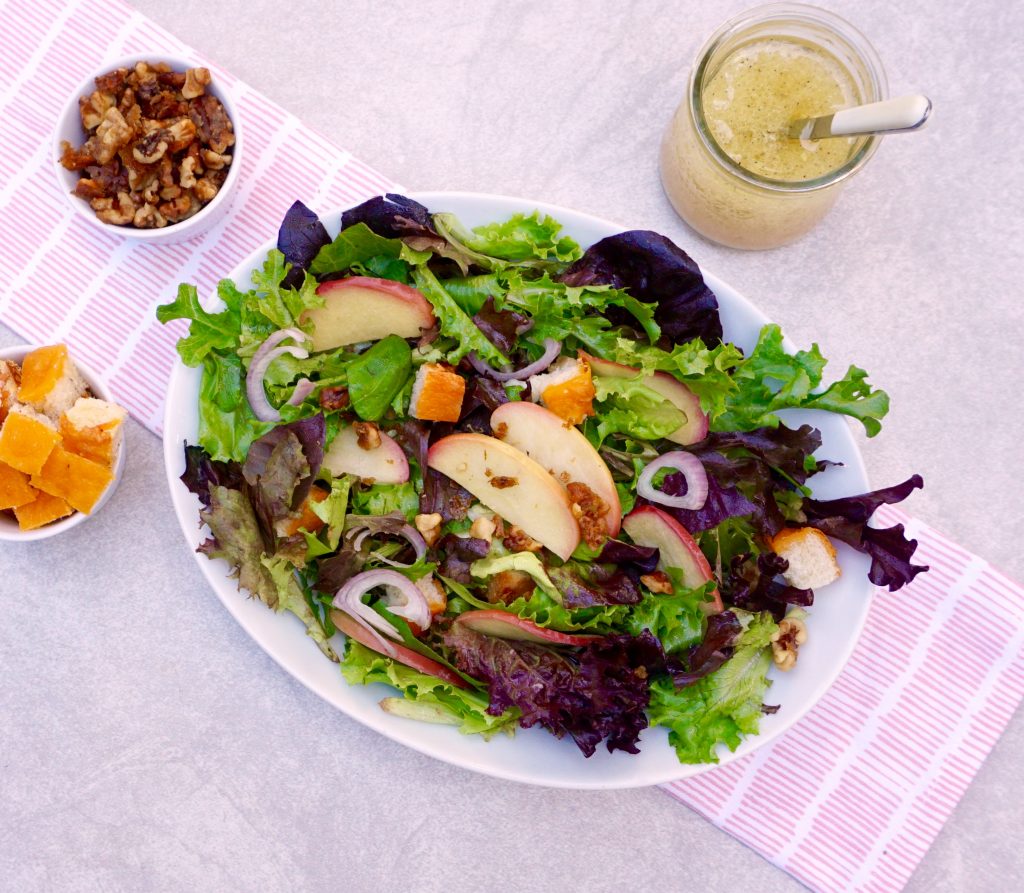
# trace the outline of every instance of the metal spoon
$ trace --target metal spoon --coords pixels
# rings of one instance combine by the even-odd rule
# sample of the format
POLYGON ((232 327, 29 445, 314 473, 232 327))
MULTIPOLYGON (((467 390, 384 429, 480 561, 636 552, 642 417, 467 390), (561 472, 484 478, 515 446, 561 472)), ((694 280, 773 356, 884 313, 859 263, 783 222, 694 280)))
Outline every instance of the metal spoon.
POLYGON ((809 139, 814 140, 839 137, 908 132, 920 129, 928 119, 932 108, 931 99, 919 94, 905 96, 841 110, 831 115, 797 120, 790 125, 789 137, 793 139, 809 139))

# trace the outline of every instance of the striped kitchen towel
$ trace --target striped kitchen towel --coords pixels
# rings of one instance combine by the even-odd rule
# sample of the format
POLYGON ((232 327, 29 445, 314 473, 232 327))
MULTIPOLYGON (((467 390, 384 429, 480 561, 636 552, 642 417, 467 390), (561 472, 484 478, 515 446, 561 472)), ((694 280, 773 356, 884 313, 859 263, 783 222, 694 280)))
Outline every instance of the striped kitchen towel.
MULTIPOLYGON (((286 208, 299 196, 316 208, 342 207, 395 187, 390 181, 306 127, 258 93, 209 63, 119 0, 13 0, 5 6, 5 27, 0 33, 0 158, 0 241, 6 257, 0 268, 0 319, 32 342, 66 341, 75 353, 106 377, 116 395, 140 422, 159 433, 163 399, 179 328, 156 324, 153 309, 172 297, 178 281, 196 281, 202 294, 274 233, 286 208), (50 156, 52 128, 63 104, 85 75, 117 56, 158 51, 177 54, 209 66, 220 83, 231 89, 248 135, 242 181, 228 217, 209 232, 177 246, 144 246, 93 230, 71 213, 58 190, 50 156), (97 21, 109 37, 96 42, 97 21)), ((816 708, 782 739, 744 759, 666 789, 810 887, 822 890, 900 890, 953 808, 1024 695, 1024 620, 1020 589, 983 562, 897 510, 885 507, 879 514, 882 524, 904 521, 921 544, 918 556, 933 569, 896 595, 878 593, 861 643, 844 673, 816 708)))
POLYGON ((159 433, 165 393, 182 324, 163 326, 155 322, 154 307, 173 299, 178 281, 195 282, 201 294, 211 294, 216 282, 275 233, 288 206, 299 196, 314 208, 345 207, 395 187, 392 182, 304 125, 253 89, 198 56, 178 40, 118 0, 14 0, 6 5, 0 37, 0 159, 0 240, 5 260, 0 266, 0 319, 31 342, 61 342, 106 379, 117 399, 144 425, 159 433), (72 212, 58 187, 51 150, 55 124, 63 107, 82 80, 114 58, 150 52, 178 55, 210 68, 217 83, 232 92, 246 135, 242 174, 229 214, 208 232, 176 246, 148 246, 99 231, 72 212))
POLYGON ((696 777, 664 786, 667 791, 812 889, 822 891, 895 891, 902 890, 1024 697, 1024 589, 935 530, 891 507, 882 507, 874 517, 880 526, 904 523, 910 536, 920 542, 914 561, 931 567, 898 593, 877 591, 861 640, 845 670, 823 699, 781 739, 738 761, 696 777))

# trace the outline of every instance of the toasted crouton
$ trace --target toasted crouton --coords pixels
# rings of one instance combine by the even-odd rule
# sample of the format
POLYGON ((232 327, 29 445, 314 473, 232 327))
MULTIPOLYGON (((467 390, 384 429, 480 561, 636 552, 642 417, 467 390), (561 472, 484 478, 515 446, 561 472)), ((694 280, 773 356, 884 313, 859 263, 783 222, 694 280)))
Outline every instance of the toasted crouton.
POLYGON ((63 438, 63 446, 68 451, 108 467, 112 466, 117 456, 121 441, 126 411, 118 405, 94 398, 79 398, 71 408, 60 416, 59 430, 63 438))
POLYGON ((773 551, 789 562, 789 566, 782 576, 788 585, 801 589, 817 589, 838 579, 841 572, 833 545, 821 531, 810 527, 784 529, 770 541, 773 551))
POLYGON ((19 366, 11 360, 0 360, 0 425, 2 425, 7 414, 17 399, 17 394, 21 379, 21 371, 19 366))
POLYGON ((28 475, 34 475, 39 473, 50 454, 60 440, 60 436, 53 421, 29 407, 16 403, 11 408, 0 430, 0 461, 28 475))
POLYGON ((411 395, 410 416, 421 420, 457 422, 460 416, 466 383, 464 379, 456 373, 437 364, 429 363, 419 367, 411 395))
POLYGON ((529 379, 534 402, 539 401, 548 409, 571 425, 580 424, 586 417, 594 415, 593 402, 595 392, 589 363, 584 359, 574 359, 566 357, 557 361, 548 372, 536 374, 529 379))
POLYGON ((21 382, 18 394, 18 400, 45 414, 55 421, 88 391, 86 383, 72 360, 65 345, 59 344, 39 348, 28 354, 23 360, 21 382))

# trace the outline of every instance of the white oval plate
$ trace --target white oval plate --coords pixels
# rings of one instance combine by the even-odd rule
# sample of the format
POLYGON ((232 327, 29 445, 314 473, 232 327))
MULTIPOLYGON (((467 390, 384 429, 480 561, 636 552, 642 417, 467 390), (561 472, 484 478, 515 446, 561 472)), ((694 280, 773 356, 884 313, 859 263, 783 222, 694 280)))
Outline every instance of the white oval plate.
MULTIPOLYGON (((587 760, 570 739, 558 740, 542 729, 518 730, 514 738, 500 736, 488 742, 476 736, 464 736, 452 727, 426 724, 388 715, 379 708, 379 699, 395 692, 386 685, 348 686, 334 663, 326 659, 305 633, 302 623, 292 615, 278 615, 239 592, 224 560, 211 561, 197 553, 196 560, 220 600, 257 644, 300 682, 351 717, 386 736, 432 757, 495 777, 553 787, 580 789, 609 789, 647 786, 700 774, 715 765, 680 765, 663 729, 648 729, 641 735, 641 754, 609 753, 603 748, 587 760)), ((761 720, 761 734, 745 739, 735 753, 720 748, 721 765, 746 755, 785 732, 820 699, 842 669, 854 647, 867 614, 873 588, 867 579, 868 558, 838 543, 842 578, 817 595, 809 625, 809 642, 801 648, 799 667, 787 674, 771 672, 773 682, 766 700, 783 708, 761 720)), ((182 442, 196 443, 200 371, 176 362, 167 393, 164 438, 165 463, 173 503, 187 543, 194 550, 209 534, 198 526, 199 500, 178 480, 184 469, 182 442)), ((471 227, 537 209, 560 220, 566 232, 585 247, 624 228, 601 219, 547 203, 476 193, 413 193, 413 197, 434 211, 452 211, 471 227)), ((821 430, 824 442, 818 457, 844 463, 812 478, 815 495, 826 499, 868 490, 864 465, 845 419, 822 411, 788 412, 787 424, 811 423, 821 430)), ((705 270, 704 277, 719 299, 726 338, 749 351, 766 319, 746 298, 705 270)), ((251 271, 259 267, 275 242, 271 240, 228 275, 242 288, 248 288, 251 271)), ((340 210, 322 216, 333 236, 338 231, 340 210)))

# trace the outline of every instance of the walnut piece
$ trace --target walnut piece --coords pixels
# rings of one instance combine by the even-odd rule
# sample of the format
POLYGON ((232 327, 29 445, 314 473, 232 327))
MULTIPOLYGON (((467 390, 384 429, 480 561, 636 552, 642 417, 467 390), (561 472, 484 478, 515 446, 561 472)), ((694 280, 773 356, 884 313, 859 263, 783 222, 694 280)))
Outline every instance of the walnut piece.
POLYGON ((97 162, 102 165, 110 162, 120 149, 128 143, 134 135, 134 130, 126 121, 122 114, 115 108, 110 108, 105 113, 97 128, 95 136, 90 142, 94 143, 94 155, 97 162))
POLYGON ((200 154, 205 168, 212 171, 221 170, 230 164, 232 160, 232 156, 228 155, 222 155, 208 149, 203 149, 200 154))
POLYGON ((94 199, 90 204, 96 212, 97 218, 104 222, 116 225, 127 225, 133 223, 136 211, 136 207, 130 195, 126 192, 119 192, 116 201, 111 198, 94 199))
POLYGON ((200 139, 218 154, 223 154, 227 148, 235 143, 232 124, 220 102, 210 94, 205 94, 189 102, 189 116, 199 131, 200 139))
MULTIPOLYGON (((369 451, 379 448, 382 442, 379 427, 373 422, 355 422, 353 425, 357 438, 357 444, 362 450, 369 451)), ((198 183, 196 191, 198 195, 198 183)))
POLYGON ((604 518, 609 513, 609 507, 588 485, 577 482, 568 482, 566 489, 572 504, 572 511, 579 524, 582 536, 589 547, 596 548, 601 544, 607 533, 607 529, 604 518))
POLYGON ((509 528, 507 535, 503 538, 503 545, 511 552, 539 552, 543 549, 543 545, 525 533, 520 527, 514 525, 509 528))
POLYGON ((219 190, 218 185, 208 176, 196 182, 193 191, 196 197, 204 203, 211 201, 216 195, 219 190))
POLYGON ((84 147, 81 149, 75 149, 68 141, 63 141, 61 145, 62 153, 59 161, 66 170, 82 170, 91 165, 95 164, 95 160, 90 152, 86 151, 84 147))
POLYGON ((154 164, 163 158, 169 147, 169 136, 166 130, 160 129, 147 134, 133 144, 132 153, 136 161, 141 164, 154 164))
POLYGON ((89 96, 79 98, 79 109, 83 127, 88 131, 97 128, 102 120, 107 110, 114 107, 116 103, 113 95, 96 90, 89 96))
POLYGON ((328 412, 333 411, 347 409, 350 404, 350 396, 347 388, 340 386, 322 388, 319 394, 319 401, 321 408, 328 412))
POLYGON ((186 71, 183 85, 181 89, 182 96, 187 100, 195 99, 205 93, 205 89, 211 82, 211 76, 209 70, 205 68, 191 68, 186 71))
POLYGON ((661 571, 655 571, 650 574, 640 575, 640 582, 649 590, 653 593, 664 594, 673 594, 673 586, 671 580, 665 572, 661 571))
POLYGON ((193 198, 187 193, 181 193, 181 194, 161 203, 158 208, 161 214, 171 223, 176 222, 190 216, 193 211, 193 198))
POLYGON ((474 538, 490 541, 496 529, 496 524, 493 518, 483 516, 475 520, 470 527, 470 536, 474 538))
POLYGON ((807 629, 803 621, 796 618, 785 618, 778 623, 778 628, 771 638, 773 661, 780 670, 787 671, 793 668, 797 661, 799 647, 807 641, 807 629))
POLYGON ((179 182, 182 188, 189 189, 194 188, 197 182, 196 173, 199 165, 197 157, 186 157, 181 165, 179 177, 179 182))
POLYGON ((170 151, 175 154, 186 148, 195 140, 197 132, 195 124, 188 118, 183 117, 179 118, 166 128, 170 142, 170 151))
POLYGON ((139 228, 160 228, 166 226, 167 222, 163 216, 153 204, 145 204, 138 209, 133 218, 134 225, 139 228))

